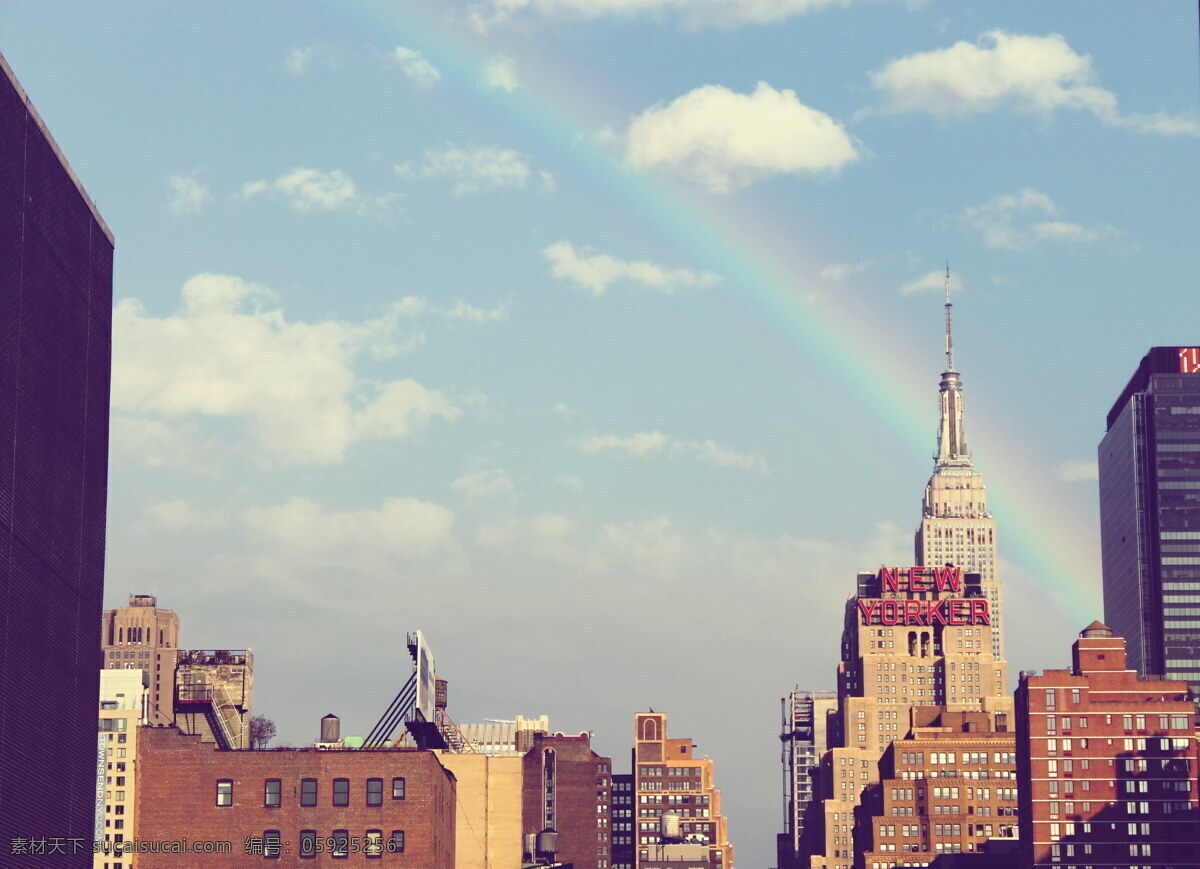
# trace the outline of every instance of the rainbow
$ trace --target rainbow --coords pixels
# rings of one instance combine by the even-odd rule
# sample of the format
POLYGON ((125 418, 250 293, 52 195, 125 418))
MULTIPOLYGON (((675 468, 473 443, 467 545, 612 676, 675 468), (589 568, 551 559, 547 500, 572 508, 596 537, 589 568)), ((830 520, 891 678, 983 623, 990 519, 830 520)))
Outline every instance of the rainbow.
MULTIPOLYGON (((805 288, 819 286, 815 272, 822 259, 801 249, 798 238, 781 238, 779 229, 739 209, 736 198, 717 202, 666 178, 626 172, 605 146, 587 137, 619 112, 615 107, 606 112, 606 96, 592 85, 575 80, 570 69, 555 69, 552 75, 524 75, 522 88, 512 94, 483 90, 479 85, 483 64, 494 51, 464 25, 448 22, 434 3, 387 0, 343 0, 334 7, 320 6, 353 36, 417 48, 442 72, 444 78, 477 95, 478 109, 519 128, 556 153, 630 209, 654 222, 661 231, 724 278, 724 285, 756 328, 767 331, 797 365, 817 366, 879 419, 906 455, 928 455, 933 446, 936 379, 929 371, 917 371, 913 362, 884 353, 889 344, 888 326, 847 299, 815 295, 805 288)), ((1085 623, 1101 613, 1097 554, 1088 543, 1093 538, 1045 475, 1030 467, 1028 456, 1037 455, 1037 445, 1025 440, 1006 423, 971 411, 969 430, 990 432, 987 455, 980 457, 994 514, 998 517, 1002 556, 1035 578, 1053 606, 1069 625, 1085 623)))

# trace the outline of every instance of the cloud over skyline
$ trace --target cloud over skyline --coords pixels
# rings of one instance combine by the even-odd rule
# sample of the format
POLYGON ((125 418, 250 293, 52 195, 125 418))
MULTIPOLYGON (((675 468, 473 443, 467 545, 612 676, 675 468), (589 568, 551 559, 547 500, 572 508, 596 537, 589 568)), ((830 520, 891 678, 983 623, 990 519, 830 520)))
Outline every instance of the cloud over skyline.
POLYGON ((719 283, 720 277, 713 273, 682 268, 668 268, 645 261, 622 261, 606 254, 599 254, 585 248, 578 250, 569 242, 559 241, 545 248, 542 254, 552 265, 552 275, 565 279, 589 290, 596 297, 603 296, 613 284, 632 285, 669 294, 681 288, 707 288, 719 283))
POLYGON ((407 377, 377 384, 355 374, 354 361, 366 352, 385 357, 399 352, 405 344, 393 317, 353 324, 335 321, 308 323, 288 321, 280 308, 267 307, 273 298, 268 290, 233 276, 202 274, 189 279, 182 289, 183 305, 175 314, 160 318, 149 314, 137 299, 124 299, 114 310, 113 416, 167 428, 202 417, 225 417, 245 420, 258 460, 268 465, 324 466, 340 463, 353 443, 377 439, 401 440, 417 434, 434 420, 454 421, 462 412, 448 397, 407 377))
POLYGON ((920 52, 892 60, 870 75, 871 84, 885 99, 879 111, 888 114, 924 112, 943 119, 1003 110, 1048 119, 1059 111, 1083 111, 1092 114, 1104 125, 1166 135, 1200 136, 1200 125, 1195 117, 1166 114, 1122 114, 1115 93, 1098 85, 1099 76, 1089 55, 1076 53, 1062 35, 1032 36, 995 29, 983 33, 976 44, 960 41, 949 47, 920 52))
POLYGON ((761 81, 752 93, 741 94, 719 85, 701 86, 668 103, 646 109, 631 122, 626 137, 626 160, 638 169, 657 169, 676 174, 717 194, 728 194, 774 175, 792 174, 803 175, 831 174, 859 158, 858 147, 840 123, 825 113, 802 104, 793 90, 778 90, 761 81))

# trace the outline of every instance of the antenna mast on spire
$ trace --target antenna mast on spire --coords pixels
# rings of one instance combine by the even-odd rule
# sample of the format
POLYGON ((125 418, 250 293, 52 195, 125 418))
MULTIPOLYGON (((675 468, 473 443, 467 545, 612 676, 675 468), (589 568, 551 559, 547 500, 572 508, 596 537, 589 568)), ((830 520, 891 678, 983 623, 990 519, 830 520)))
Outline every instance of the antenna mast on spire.
POLYGON ((946 346, 947 368, 948 371, 954 371, 952 329, 952 311, 949 264, 947 260, 946 269, 945 288, 946 300, 945 304, 946 334, 945 342, 946 346))

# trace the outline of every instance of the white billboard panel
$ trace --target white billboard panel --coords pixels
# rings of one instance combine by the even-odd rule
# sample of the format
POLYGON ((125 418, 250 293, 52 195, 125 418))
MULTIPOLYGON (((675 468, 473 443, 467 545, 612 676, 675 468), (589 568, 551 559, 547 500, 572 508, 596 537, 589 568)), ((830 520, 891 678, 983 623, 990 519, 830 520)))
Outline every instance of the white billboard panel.
POLYGON ((436 693, 436 669, 434 657, 425 640, 421 631, 417 631, 417 653, 416 657, 417 683, 416 708, 427 722, 434 722, 435 715, 436 693))

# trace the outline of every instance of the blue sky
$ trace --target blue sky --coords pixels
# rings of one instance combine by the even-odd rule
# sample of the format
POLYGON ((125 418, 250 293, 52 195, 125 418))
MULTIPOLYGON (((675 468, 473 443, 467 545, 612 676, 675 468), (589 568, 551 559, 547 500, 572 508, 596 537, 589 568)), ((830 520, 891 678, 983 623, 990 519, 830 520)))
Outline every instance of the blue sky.
POLYGON ((832 688, 841 608, 857 570, 908 561, 934 441, 942 314, 937 272, 949 258, 957 282, 956 357, 966 389, 967 433, 1000 522, 1010 671, 1063 665, 1074 632, 1101 613, 1094 455, 1109 404, 1151 344, 1195 343, 1199 121, 1196 4, 820 2, 816 0, 506 0, 365 3, 9 3, 0 8, 0 47, 117 236, 107 605, 149 591, 180 612, 185 646, 254 648, 257 664, 256 710, 275 718, 287 743, 314 739, 321 714, 338 712, 348 732, 366 732, 409 673, 404 631, 422 628, 437 653, 457 720, 548 714, 555 729, 595 731, 597 748, 625 762, 634 711, 652 705, 715 760, 740 866, 769 866, 779 822, 778 698, 793 686, 832 688))

